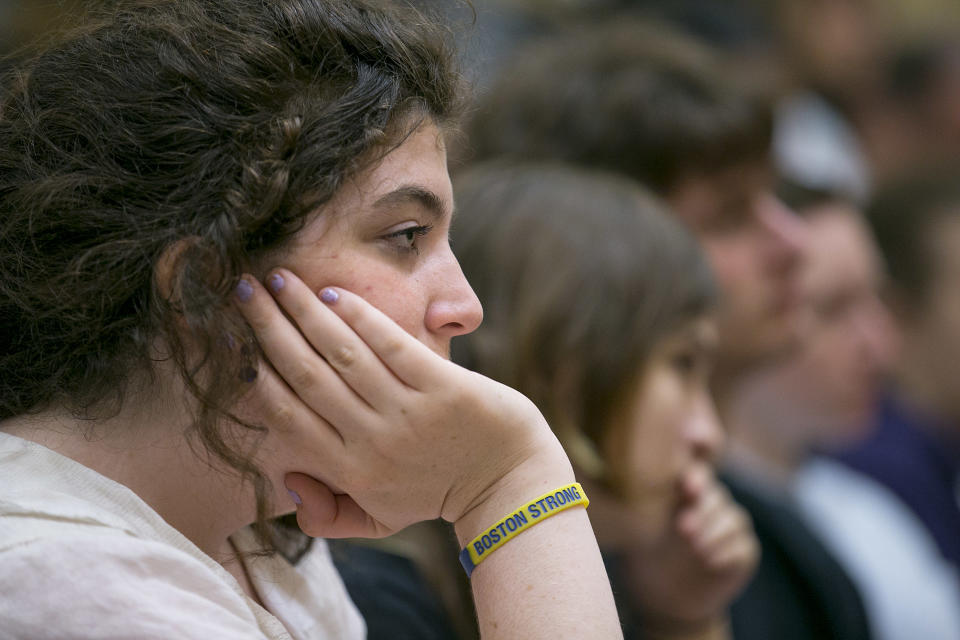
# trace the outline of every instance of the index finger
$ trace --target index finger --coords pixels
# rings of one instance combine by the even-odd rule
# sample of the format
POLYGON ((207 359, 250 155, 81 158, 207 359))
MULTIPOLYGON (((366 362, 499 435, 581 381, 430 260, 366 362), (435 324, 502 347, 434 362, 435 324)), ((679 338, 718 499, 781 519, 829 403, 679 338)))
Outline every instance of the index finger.
POLYGON ((370 348, 399 379, 412 388, 422 391, 436 384, 443 377, 445 368, 453 365, 432 351, 424 344, 408 333, 382 312, 359 296, 340 287, 326 287, 320 293, 320 297, 370 348))

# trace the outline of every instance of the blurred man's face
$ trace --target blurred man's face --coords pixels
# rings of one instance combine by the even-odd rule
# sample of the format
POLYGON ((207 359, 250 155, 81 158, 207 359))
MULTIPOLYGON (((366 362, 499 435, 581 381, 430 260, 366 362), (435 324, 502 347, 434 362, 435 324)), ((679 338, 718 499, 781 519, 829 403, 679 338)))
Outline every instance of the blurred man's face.
POLYGON ((806 242, 805 224, 775 198, 772 191, 772 177, 765 162, 739 164, 710 174, 691 176, 681 180, 666 196, 668 202, 699 238, 721 288, 723 297, 719 319, 720 328, 719 371, 739 373, 788 352, 797 345, 804 319, 798 277, 806 242))
POLYGON ((809 249, 801 277, 802 291, 810 309, 808 328, 797 351, 790 357, 757 373, 741 401, 756 418, 782 431, 779 437, 796 444, 798 451, 820 446, 830 448, 858 440, 868 425, 882 378, 891 364, 895 347, 891 319, 879 296, 881 273, 880 261, 869 232, 858 212, 847 205, 837 203, 819 206, 808 212, 809 249))

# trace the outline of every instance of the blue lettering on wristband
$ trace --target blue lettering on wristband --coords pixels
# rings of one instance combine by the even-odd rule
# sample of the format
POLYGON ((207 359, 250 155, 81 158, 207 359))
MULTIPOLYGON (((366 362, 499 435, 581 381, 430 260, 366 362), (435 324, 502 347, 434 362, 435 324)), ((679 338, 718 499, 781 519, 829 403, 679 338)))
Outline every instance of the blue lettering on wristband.
POLYGON ((577 504, 581 504, 585 507, 588 503, 586 497, 580 493, 579 486, 575 485, 557 489, 553 492, 527 504, 506 516, 476 538, 460 552, 460 560, 469 578, 475 567, 486 555, 499 547, 529 526, 537 523, 529 521, 527 513, 534 521, 553 515, 553 511, 560 511, 577 504))
MULTIPOLYGON (((473 546, 478 556, 481 555, 502 539, 507 537, 508 532, 513 532, 529 522, 526 516, 521 510, 510 515, 495 527, 491 529, 474 542, 473 546)), ((533 515, 537 517, 539 513, 533 515)), ((531 508, 535 509, 532 504, 531 508)))

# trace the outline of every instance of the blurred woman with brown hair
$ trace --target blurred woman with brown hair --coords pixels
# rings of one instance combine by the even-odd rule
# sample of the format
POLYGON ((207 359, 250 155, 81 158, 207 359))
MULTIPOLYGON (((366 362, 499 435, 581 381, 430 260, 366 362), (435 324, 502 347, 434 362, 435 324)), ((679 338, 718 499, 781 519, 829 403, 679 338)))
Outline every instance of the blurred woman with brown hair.
POLYGON ((758 554, 749 519, 715 478, 713 464, 724 438, 707 386, 716 335, 714 283, 695 240, 653 198, 627 179, 560 166, 493 163, 471 168, 454 181, 459 213, 454 226, 455 251, 485 310, 485 324, 474 333, 454 341, 454 360, 523 392, 538 405, 564 445, 580 475, 588 479, 593 503, 591 517, 619 599, 626 637, 726 638, 726 607, 751 575, 758 554))

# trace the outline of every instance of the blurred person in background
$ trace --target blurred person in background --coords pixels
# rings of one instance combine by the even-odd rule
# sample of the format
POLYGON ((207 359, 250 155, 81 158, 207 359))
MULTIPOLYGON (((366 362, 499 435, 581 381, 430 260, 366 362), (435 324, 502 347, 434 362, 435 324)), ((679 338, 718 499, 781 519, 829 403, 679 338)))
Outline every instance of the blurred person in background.
POLYGON ((797 126, 806 125, 810 145, 846 147, 848 155, 860 162, 847 168, 859 172, 860 186, 880 185, 915 166, 917 162, 942 161, 960 156, 960 66, 957 47, 960 40, 960 5, 952 0, 781 0, 768 4, 767 12, 776 27, 777 47, 792 88, 784 106, 797 126))
MULTIPOLYGON (((960 183, 956 166, 916 172, 881 191, 867 212, 889 271, 888 297, 901 338, 900 355, 894 369, 893 382, 883 395, 873 430, 865 440, 837 456, 840 461, 889 490, 905 506, 927 534, 926 541, 918 540, 912 547, 922 563, 939 582, 957 588, 957 571, 960 566, 960 413, 960 386, 956 368, 960 357, 960 183)), ((960 626, 954 626, 951 638, 960 637, 960 626)), ((956 615, 957 599, 953 600, 951 610, 956 615)))
MULTIPOLYGON (((469 145, 460 155, 474 158, 551 159, 615 171, 635 178, 662 196, 676 216, 691 229, 705 251, 722 293, 717 317, 719 338, 716 367, 711 381, 722 419, 735 440, 738 426, 727 421, 727 404, 746 375, 791 353, 800 343, 807 308, 802 303, 799 278, 806 240, 804 223, 776 199, 770 153, 773 115, 770 101, 733 74, 715 51, 657 24, 620 20, 614 25, 603 25, 542 42, 525 49, 483 99, 469 128, 469 145)), ((861 599, 846 573, 789 504, 747 479, 731 473, 726 477, 735 499, 749 510, 763 549, 758 574, 732 607, 732 627, 736 638, 858 639, 870 637, 861 599)))
POLYGON ((757 560, 758 547, 745 511, 712 478, 724 437, 708 387, 717 336, 714 281, 696 242, 655 200, 629 179, 555 165, 493 163, 475 167, 457 176, 454 188, 459 211, 454 232, 457 256, 485 309, 485 323, 475 335, 455 342, 455 361, 525 392, 547 416, 591 494, 591 520, 610 567, 626 638, 728 639, 727 607, 749 578, 757 560))
POLYGON ((874 480, 820 453, 851 446, 868 436, 875 420, 879 393, 894 360, 896 341, 889 313, 880 298, 883 270, 875 244, 860 210, 841 197, 807 191, 793 202, 809 223, 810 246, 801 279, 812 317, 800 349, 789 358, 756 372, 741 386, 731 410, 741 433, 730 453, 736 467, 759 476, 759 482, 797 503, 808 524, 819 534, 852 578, 863 596, 874 637, 885 640, 956 640, 960 631, 960 589, 955 572, 947 568, 921 523, 891 491, 874 480))
POLYGON ((925 35, 894 47, 883 63, 883 94, 875 103, 872 119, 863 118, 860 127, 869 146, 871 161, 879 182, 883 183, 909 172, 919 165, 956 163, 960 156, 960 28, 951 32, 929 36, 925 35))
POLYGON ((875 94, 880 82, 880 64, 889 32, 881 0, 781 0, 770 4, 770 10, 778 27, 778 36, 783 56, 797 82, 827 99, 831 104, 847 114, 859 109, 863 102, 875 94))
POLYGON ((892 349, 892 331, 888 314, 879 297, 882 272, 880 259, 864 220, 856 206, 825 193, 807 193, 807 203, 793 205, 806 221, 809 237, 807 256, 800 275, 802 295, 809 309, 809 320, 799 348, 785 358, 746 376, 729 408, 740 433, 728 452, 736 467, 757 475, 771 488, 788 491, 794 477, 814 449, 835 449, 863 438, 869 426, 879 388, 890 361, 892 349))
POLYGON ((769 159, 773 115, 768 98, 747 87, 718 60, 719 53, 660 24, 641 21, 621 21, 542 40, 519 53, 507 74, 481 99, 462 154, 467 160, 501 156, 510 159, 547 158, 625 173, 658 193, 701 239, 723 290, 719 320, 722 335, 717 383, 724 385, 759 361, 774 358, 793 347, 801 330, 796 274, 802 254, 803 224, 774 198, 772 169, 769 159))

